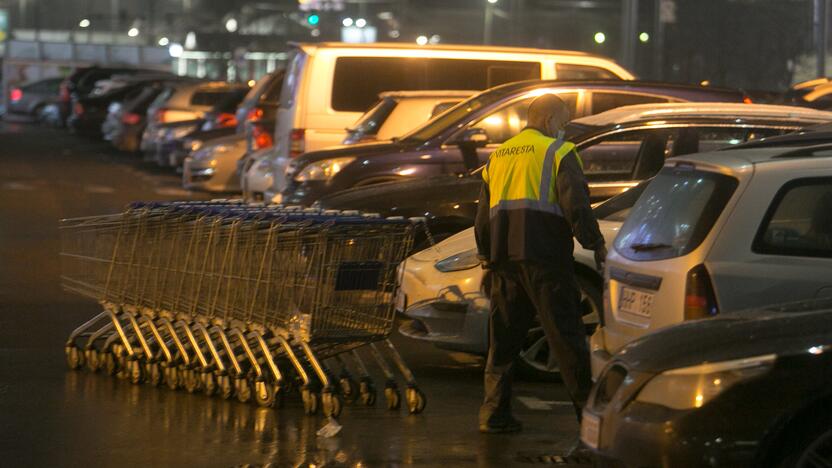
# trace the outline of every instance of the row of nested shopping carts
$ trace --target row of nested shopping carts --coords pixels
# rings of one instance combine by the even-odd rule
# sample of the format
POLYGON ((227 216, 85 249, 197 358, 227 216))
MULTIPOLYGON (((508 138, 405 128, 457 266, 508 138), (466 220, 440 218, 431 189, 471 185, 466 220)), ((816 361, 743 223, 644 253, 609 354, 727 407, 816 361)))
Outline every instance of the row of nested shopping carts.
POLYGON ((386 379, 384 391, 388 409, 398 409, 403 401, 393 372, 396 367, 406 382, 405 402, 411 414, 423 411, 426 401, 412 374, 388 338, 394 324, 397 267, 411 248, 419 220, 385 218, 353 212, 325 211, 275 205, 251 205, 223 200, 207 202, 170 202, 132 203, 123 213, 61 220, 62 285, 66 290, 99 300, 103 311, 71 333, 64 350, 71 369, 85 368, 142 383, 236 399, 269 407, 277 405, 288 389, 299 389, 306 413, 338 417, 345 399, 373 405, 377 394, 365 362, 377 362, 386 379))

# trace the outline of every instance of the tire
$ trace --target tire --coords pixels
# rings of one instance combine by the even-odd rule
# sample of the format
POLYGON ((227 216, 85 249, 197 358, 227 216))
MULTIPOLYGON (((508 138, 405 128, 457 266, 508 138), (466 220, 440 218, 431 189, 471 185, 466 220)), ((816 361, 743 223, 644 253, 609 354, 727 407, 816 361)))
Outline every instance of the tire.
MULTIPOLYGON (((518 375, 526 380, 551 382, 559 380, 559 369, 545 369, 548 358, 549 348, 541 327, 537 326, 530 330, 529 335, 521 353, 516 362, 518 375)), ((594 331, 598 323, 600 315, 603 311, 603 295, 601 285, 584 275, 578 274, 576 278, 581 294, 581 306, 588 338, 594 331)))
POLYGON ((779 468, 813 468, 819 466, 827 466, 832 460, 832 416, 825 414, 820 414, 813 417, 805 417, 796 422, 795 431, 788 434, 786 440, 777 440, 777 445, 784 447, 783 451, 779 453, 772 465, 779 468))

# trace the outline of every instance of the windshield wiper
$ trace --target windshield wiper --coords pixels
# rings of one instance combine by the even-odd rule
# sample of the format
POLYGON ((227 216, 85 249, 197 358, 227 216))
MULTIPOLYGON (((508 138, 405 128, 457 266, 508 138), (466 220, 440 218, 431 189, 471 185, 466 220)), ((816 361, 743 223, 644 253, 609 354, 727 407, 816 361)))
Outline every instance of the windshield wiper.
POLYGON ((631 245, 628 247, 637 252, 655 250, 663 249, 672 248, 672 246, 667 244, 661 243, 636 243, 631 245))

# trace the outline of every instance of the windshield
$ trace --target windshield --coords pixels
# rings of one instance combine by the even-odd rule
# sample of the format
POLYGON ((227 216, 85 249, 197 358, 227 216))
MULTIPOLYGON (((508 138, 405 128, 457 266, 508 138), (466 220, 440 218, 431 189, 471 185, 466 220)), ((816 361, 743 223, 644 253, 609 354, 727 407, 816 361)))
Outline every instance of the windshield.
POLYGON ((424 124, 402 137, 401 140, 416 141, 427 141, 440 135, 452 125, 466 118, 467 116, 476 114, 478 110, 492 105, 500 100, 510 92, 499 90, 492 90, 481 93, 461 102, 442 113, 436 116, 424 124))
POLYGON ((698 247, 710 231, 732 195, 738 183, 735 178, 720 174, 696 170, 687 166, 664 168, 646 188, 631 210, 614 242, 616 250, 623 256, 632 260, 658 260, 683 256, 698 247))
POLYGON ((382 99, 359 119, 348 131, 352 133, 360 133, 360 136, 376 134, 380 126, 390 114, 397 104, 397 100, 387 97, 382 99))

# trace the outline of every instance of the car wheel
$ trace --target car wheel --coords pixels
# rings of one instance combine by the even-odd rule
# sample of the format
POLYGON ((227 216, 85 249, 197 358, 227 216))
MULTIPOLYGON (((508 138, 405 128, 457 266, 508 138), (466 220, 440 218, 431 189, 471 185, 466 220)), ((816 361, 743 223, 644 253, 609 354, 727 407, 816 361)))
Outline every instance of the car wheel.
POLYGON ((816 437, 806 447, 799 456, 795 464, 795 468, 810 468, 828 466, 832 463, 832 428, 816 437))
POLYGON ((786 438, 777 440, 775 444, 783 449, 771 465, 780 468, 810 468, 830 466, 832 459, 832 417, 825 413, 794 421, 794 430, 786 434, 786 438))
MULTIPOLYGON (((530 330, 523 348, 517 361, 518 374, 522 377, 530 380, 543 381, 550 381, 557 380, 559 376, 558 368, 547 369, 550 351, 545 335, 541 326, 537 322, 534 327, 530 330)), ((599 322, 600 315, 602 311, 602 292, 599 283, 581 275, 576 276, 581 296, 579 306, 583 316, 587 337, 593 333, 599 322)))

